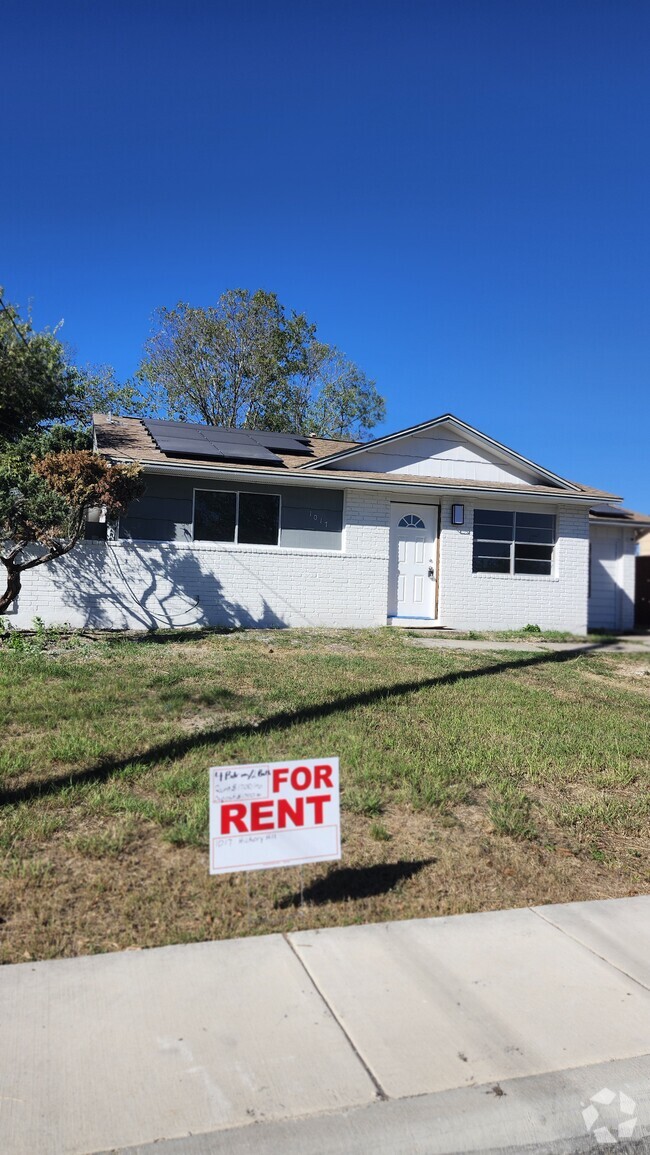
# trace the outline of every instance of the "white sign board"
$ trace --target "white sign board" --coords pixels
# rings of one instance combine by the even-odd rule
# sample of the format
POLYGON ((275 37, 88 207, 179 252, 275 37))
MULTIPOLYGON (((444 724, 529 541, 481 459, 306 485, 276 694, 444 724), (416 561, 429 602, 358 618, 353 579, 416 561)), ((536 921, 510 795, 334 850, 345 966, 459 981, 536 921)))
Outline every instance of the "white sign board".
POLYGON ((298 761, 212 767, 210 771, 210 874, 219 874, 341 859, 338 758, 318 758, 298 761))

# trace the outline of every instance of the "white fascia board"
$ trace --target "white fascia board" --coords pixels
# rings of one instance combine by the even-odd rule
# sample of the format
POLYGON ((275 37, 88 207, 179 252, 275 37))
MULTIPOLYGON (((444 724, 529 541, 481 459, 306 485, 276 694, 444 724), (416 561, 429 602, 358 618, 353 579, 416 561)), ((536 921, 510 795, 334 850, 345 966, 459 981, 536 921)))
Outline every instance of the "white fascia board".
POLYGON ((410 436, 427 431, 443 424, 449 424, 482 446, 487 446, 500 457, 523 466, 556 483, 564 490, 577 491, 578 487, 573 483, 524 457, 513 450, 450 414, 446 414, 435 419, 354 447, 328 457, 309 462, 299 468, 304 472, 317 471, 319 467, 357 455, 395 442, 410 436))
POLYGON ((646 529, 650 528, 650 520, 645 521, 635 520, 627 520, 622 517, 611 517, 609 518, 600 516, 590 515, 589 522, 593 525, 614 525, 620 528, 637 529, 646 529))
POLYGON ((277 470, 244 470, 235 469, 141 462, 143 473, 148 474, 221 480, 239 480, 247 482, 271 482, 285 486, 319 487, 334 489, 358 489, 370 491, 381 491, 414 497, 421 494, 443 496, 453 499, 460 497, 467 499, 485 496, 498 497, 505 501, 515 498, 528 501, 554 504, 570 501, 577 504, 592 505, 604 496, 610 501, 622 500, 608 495, 561 491, 547 494, 531 493, 527 487, 507 489, 488 485, 477 487, 445 486, 430 482, 407 483, 391 480, 390 475, 386 475, 386 480, 364 478, 362 474, 357 478, 342 473, 340 478, 296 471, 280 475, 277 470))

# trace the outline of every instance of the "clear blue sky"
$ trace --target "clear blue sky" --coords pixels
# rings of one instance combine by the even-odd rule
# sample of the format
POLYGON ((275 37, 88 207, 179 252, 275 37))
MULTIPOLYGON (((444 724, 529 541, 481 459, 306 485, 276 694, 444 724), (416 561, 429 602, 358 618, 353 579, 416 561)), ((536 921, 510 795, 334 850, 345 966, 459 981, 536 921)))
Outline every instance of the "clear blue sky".
POLYGON ((375 380, 389 407, 384 433, 449 411, 557 472, 624 495, 627 505, 650 513, 649 433, 650 303, 650 5, 638 0, 192 0, 26 0, 3 9, 2 230, 0 277, 10 301, 32 301, 37 328, 65 319, 64 334, 82 361, 113 363, 123 380, 136 370, 154 307, 183 299, 206 306, 228 287, 264 287, 317 323, 321 339, 338 345, 375 380))

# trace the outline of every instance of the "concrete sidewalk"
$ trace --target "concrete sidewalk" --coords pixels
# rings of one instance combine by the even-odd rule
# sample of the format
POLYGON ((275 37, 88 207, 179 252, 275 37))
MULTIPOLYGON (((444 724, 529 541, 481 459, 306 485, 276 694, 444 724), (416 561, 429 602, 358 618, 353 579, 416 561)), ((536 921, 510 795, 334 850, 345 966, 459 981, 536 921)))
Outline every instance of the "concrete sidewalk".
POLYGON ((616 1152, 650 1150, 650 896, 215 942, 3 967, 0 971, 1 1052, 0 1151, 9 1155, 83 1155, 118 1150, 151 1155, 368 1154, 522 1151, 565 1153, 598 1150, 597 1129, 638 1121, 616 1152), (582 1114, 592 1097, 606 1087, 616 1094, 588 1130, 582 1114))
POLYGON ((484 651, 541 652, 576 653, 586 652, 599 653, 646 653, 650 659, 650 638, 638 638, 622 639, 611 642, 549 642, 536 639, 535 635, 531 635, 530 640, 514 641, 493 639, 489 640, 453 639, 432 636, 411 638, 412 644, 429 649, 453 649, 479 652, 484 651))

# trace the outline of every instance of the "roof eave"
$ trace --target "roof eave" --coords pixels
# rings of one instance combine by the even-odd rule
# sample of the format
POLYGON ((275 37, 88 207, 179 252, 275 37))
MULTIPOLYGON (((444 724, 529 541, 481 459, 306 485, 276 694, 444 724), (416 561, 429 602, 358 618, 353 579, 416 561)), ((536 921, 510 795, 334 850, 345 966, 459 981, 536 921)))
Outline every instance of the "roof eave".
POLYGON ((623 517, 606 517, 595 515, 590 513, 589 521, 595 524, 600 524, 613 525, 633 529, 650 529, 650 519, 646 520, 627 519, 623 517))
POLYGON ((599 500, 620 501, 616 496, 599 492, 566 492, 562 491, 545 493, 533 492, 527 487, 514 487, 492 486, 488 483, 478 486, 464 486, 460 484, 442 484, 436 480, 428 480, 419 478, 413 482, 397 481, 387 474, 385 479, 369 478, 361 473, 357 476, 310 473, 308 481, 304 470, 297 469, 285 472, 276 468, 264 470, 244 470, 240 468, 216 467, 171 463, 140 461, 143 471, 147 474, 182 476, 219 480, 270 481, 284 485, 313 485, 318 487, 377 490, 411 494, 419 492, 430 494, 460 496, 468 498, 484 495, 506 498, 522 498, 528 501, 550 503, 570 501, 576 504, 590 505, 599 500))

